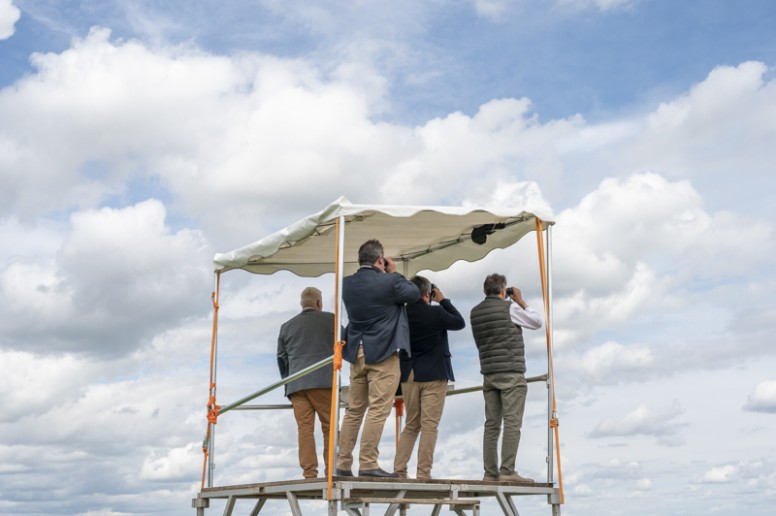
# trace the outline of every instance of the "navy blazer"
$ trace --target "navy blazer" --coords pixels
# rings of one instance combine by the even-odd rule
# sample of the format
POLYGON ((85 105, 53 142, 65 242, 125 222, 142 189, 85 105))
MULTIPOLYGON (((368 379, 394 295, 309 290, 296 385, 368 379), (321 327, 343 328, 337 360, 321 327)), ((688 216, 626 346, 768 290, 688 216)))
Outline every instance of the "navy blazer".
POLYGON ((343 279, 343 299, 348 317, 348 324, 346 330, 346 344, 343 350, 343 359, 351 363, 355 363, 359 344, 363 345, 366 364, 379 363, 397 351, 410 352, 409 327, 404 303, 410 303, 419 299, 420 293, 418 287, 398 273, 385 273, 374 266, 362 266, 354 274, 343 279))
POLYGON ((410 371, 414 370, 414 381, 422 382, 436 380, 445 380, 454 381, 450 350, 448 341, 447 330, 462 330, 465 326, 465 320, 449 300, 445 298, 437 305, 428 304, 421 300, 407 306, 407 311, 410 328, 411 350, 411 356, 401 358, 401 381, 407 381, 410 371))

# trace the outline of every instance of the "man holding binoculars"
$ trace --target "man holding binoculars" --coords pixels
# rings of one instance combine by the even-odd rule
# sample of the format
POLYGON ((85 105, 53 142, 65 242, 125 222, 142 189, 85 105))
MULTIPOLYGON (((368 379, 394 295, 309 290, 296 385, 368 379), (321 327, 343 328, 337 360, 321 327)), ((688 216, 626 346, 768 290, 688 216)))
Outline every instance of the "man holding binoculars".
POLYGON ((406 424, 401 434, 394 463, 394 473, 403 478, 407 478, 407 465, 419 435, 417 469, 416 480, 425 481, 431 480, 431 471, 439 424, 446 398, 448 381, 454 381, 447 331, 464 329, 466 321, 438 287, 422 276, 413 276, 410 281, 416 285, 420 292, 420 300, 406 305, 409 324, 411 356, 401 356, 401 382, 402 394, 406 409, 406 424), (431 305, 432 298, 438 305, 431 305))
POLYGON ((478 351, 481 369, 486 420, 484 426, 483 443, 484 481, 503 481, 534 482, 529 478, 518 475, 515 466, 527 393, 525 350, 522 329, 539 329, 542 324, 541 316, 526 304, 519 288, 507 286, 506 277, 500 274, 491 274, 484 280, 484 291, 486 298, 472 309, 470 317, 473 335, 478 351), (503 425, 501 460, 499 463, 498 440, 503 425))

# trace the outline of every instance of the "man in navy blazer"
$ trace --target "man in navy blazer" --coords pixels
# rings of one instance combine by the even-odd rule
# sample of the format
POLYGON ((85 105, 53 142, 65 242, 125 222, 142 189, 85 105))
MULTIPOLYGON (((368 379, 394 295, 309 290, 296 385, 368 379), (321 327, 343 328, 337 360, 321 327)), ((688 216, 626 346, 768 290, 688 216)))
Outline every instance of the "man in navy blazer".
POLYGON ((431 471, 439 424, 446 399, 448 381, 454 381, 447 331, 464 329, 466 320, 437 287, 424 277, 415 275, 411 280, 419 288, 421 296, 417 302, 407 306, 411 343, 411 355, 401 358, 402 393, 406 409, 406 424, 401 434, 394 463, 394 472, 400 477, 407 478, 407 465, 419 434, 417 470, 416 479, 423 481, 431 479, 431 471), (440 304, 431 305, 432 298, 440 304))
POLYGON ((346 331, 346 344, 343 350, 343 359, 351 363, 348 404, 340 430, 336 471, 338 476, 352 476, 353 451, 364 416, 366 415, 359 452, 359 476, 384 477, 397 477, 380 468, 377 460, 379 455, 378 445, 400 381, 399 352, 410 353, 409 327, 404 304, 417 301, 420 294, 418 288, 396 271, 396 262, 384 256, 383 246, 375 239, 363 243, 358 252, 359 268, 356 273, 343 279, 343 298, 349 321, 346 331))

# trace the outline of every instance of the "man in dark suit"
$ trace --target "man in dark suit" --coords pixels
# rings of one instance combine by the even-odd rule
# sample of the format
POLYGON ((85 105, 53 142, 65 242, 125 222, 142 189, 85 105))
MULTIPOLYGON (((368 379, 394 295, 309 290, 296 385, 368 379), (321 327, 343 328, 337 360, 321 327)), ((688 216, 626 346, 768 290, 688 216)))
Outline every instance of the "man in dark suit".
MULTIPOLYGON (((334 317, 332 313, 322 311, 321 291, 314 287, 308 287, 303 290, 301 297, 302 312, 286 322, 281 327, 278 339, 277 358, 281 377, 284 378, 333 355, 334 331, 334 317)), ((315 415, 317 414, 323 434, 323 451, 326 470, 325 476, 328 476, 329 460, 328 455, 331 401, 332 365, 327 365, 285 385, 285 392, 292 405, 297 424, 299 462, 305 478, 316 478, 318 474, 318 462, 314 434, 315 415)))
POLYGON ((417 302, 406 306, 410 328, 411 356, 401 358, 401 387, 406 410, 406 423, 400 438, 394 464, 394 472, 403 478, 407 478, 407 465, 419 434, 417 470, 416 478, 424 482, 430 479, 439 423, 445 403, 448 381, 454 381, 447 331, 464 329, 465 319, 439 289, 422 276, 414 276, 411 280, 419 289, 421 297, 417 302), (437 301, 439 305, 431 305, 431 299, 437 301))
POLYGON ((348 405, 341 426, 336 470, 337 476, 352 476, 353 451, 363 419, 366 414, 359 452, 359 476, 382 477, 397 477, 380 468, 377 460, 379 454, 378 445, 400 381, 399 352, 410 353, 409 330, 405 305, 419 299, 419 289, 396 271, 395 261, 385 257, 382 245, 376 240, 370 240, 361 245, 358 253, 359 269, 343 280, 343 298, 349 321, 346 331, 346 345, 343 350, 343 359, 351 363, 348 405))

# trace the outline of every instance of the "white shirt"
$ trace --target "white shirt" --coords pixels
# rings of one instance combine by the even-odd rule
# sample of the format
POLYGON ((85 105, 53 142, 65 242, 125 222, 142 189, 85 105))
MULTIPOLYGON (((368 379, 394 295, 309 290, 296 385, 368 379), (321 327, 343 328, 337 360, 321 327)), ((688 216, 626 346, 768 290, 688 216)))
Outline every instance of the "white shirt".
POLYGON ((542 324, 542 318, 537 312, 527 305, 525 309, 521 308, 519 304, 513 301, 512 300, 510 308, 510 318, 513 323, 527 329, 534 330, 541 328, 542 324))

